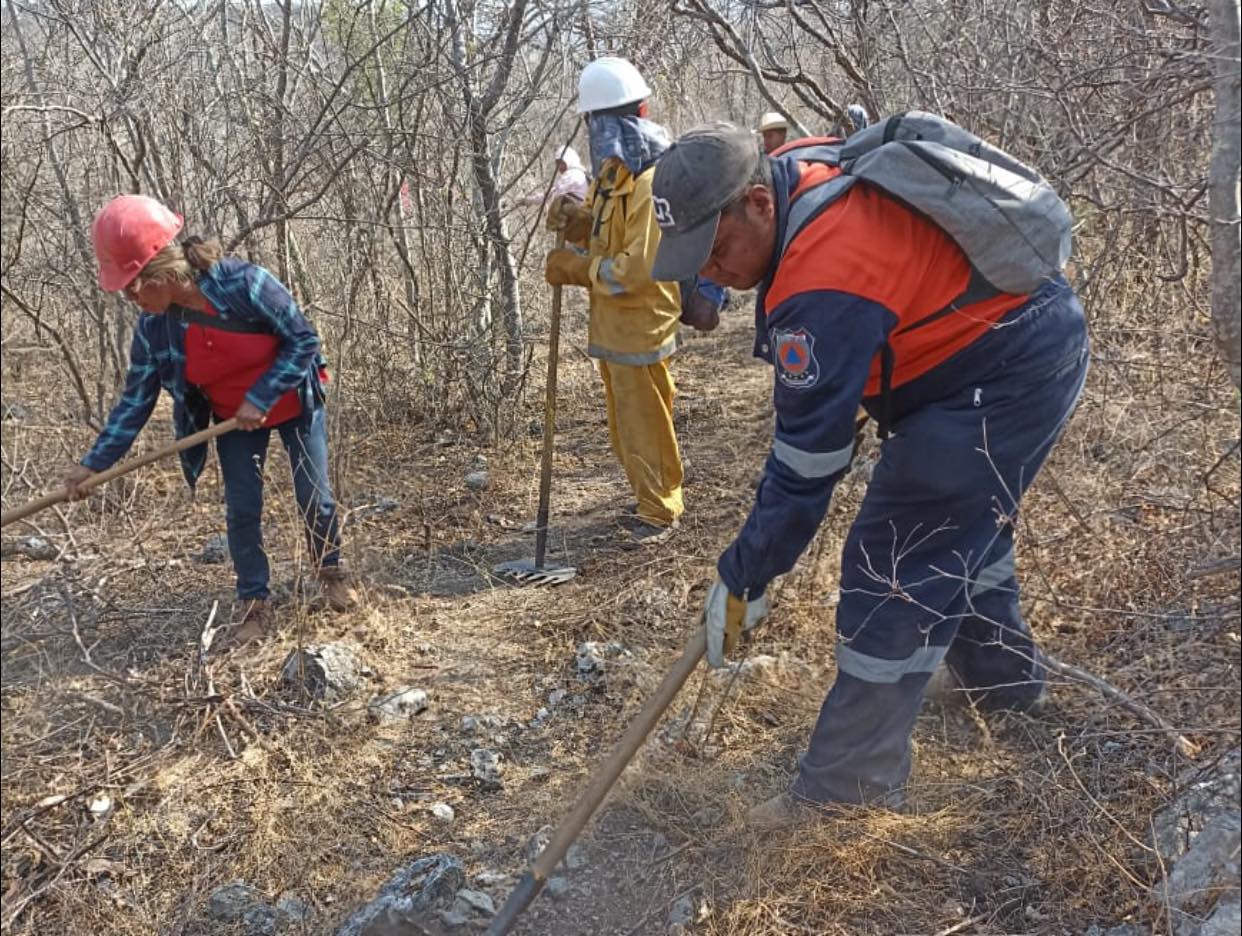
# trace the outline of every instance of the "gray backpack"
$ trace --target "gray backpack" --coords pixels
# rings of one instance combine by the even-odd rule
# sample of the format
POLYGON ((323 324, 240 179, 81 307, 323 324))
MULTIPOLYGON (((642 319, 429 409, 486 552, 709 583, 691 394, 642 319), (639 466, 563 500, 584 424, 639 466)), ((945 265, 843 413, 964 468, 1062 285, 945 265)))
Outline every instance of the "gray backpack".
POLYGON ((1026 295, 1061 272, 1070 254, 1072 219, 1067 205, 1035 170, 944 118, 920 111, 912 111, 885 119, 852 135, 847 141, 798 141, 779 150, 777 154, 841 167, 842 174, 798 199, 792 208, 782 252, 801 228, 861 178, 929 218, 956 242, 985 283, 976 283, 960 301, 971 301, 990 285, 995 291, 1026 295))

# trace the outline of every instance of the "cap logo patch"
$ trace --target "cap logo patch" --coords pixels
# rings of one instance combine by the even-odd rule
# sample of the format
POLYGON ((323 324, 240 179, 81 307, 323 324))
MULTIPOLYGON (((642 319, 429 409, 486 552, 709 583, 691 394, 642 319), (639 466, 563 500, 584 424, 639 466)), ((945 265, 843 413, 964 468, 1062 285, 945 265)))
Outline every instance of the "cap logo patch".
POLYGON ((773 334, 773 342, 775 349, 775 360, 777 375, 781 382, 792 389, 806 389, 816 385, 820 372, 819 365, 814 353, 814 337, 802 328, 791 330, 776 329, 773 334))
POLYGON ((657 223, 660 228, 670 228, 675 227, 676 223, 668 200, 657 196, 653 196, 653 206, 657 223))

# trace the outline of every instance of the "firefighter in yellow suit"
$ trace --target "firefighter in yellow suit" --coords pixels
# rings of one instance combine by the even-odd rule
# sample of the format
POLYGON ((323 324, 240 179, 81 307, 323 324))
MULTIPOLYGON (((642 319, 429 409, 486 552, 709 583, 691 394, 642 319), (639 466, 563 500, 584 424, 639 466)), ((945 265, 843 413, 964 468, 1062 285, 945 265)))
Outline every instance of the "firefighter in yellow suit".
POLYGON ((607 57, 590 62, 580 77, 578 109, 588 122, 594 177, 585 205, 566 195, 554 200, 548 210, 548 227, 565 232, 567 241, 587 250, 585 254, 570 248, 553 249, 546 258, 545 278, 551 285, 576 285, 590 289, 589 355, 598 360, 605 392, 612 447, 625 472, 637 501, 637 516, 629 519, 633 541, 642 544, 661 542, 673 532, 683 511, 683 469, 673 421, 674 386, 668 359, 677 350, 681 295, 678 283, 653 281, 651 271, 660 235, 651 193, 655 162, 670 144, 666 131, 646 118, 650 89, 633 65, 624 59, 607 57))

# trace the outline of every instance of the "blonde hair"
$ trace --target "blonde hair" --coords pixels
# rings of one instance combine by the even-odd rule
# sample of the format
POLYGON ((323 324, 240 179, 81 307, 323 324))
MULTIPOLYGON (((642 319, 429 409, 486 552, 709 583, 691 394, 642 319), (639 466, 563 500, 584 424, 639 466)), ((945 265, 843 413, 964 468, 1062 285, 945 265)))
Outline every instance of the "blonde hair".
POLYGON ((172 242, 161 249, 142 269, 129 288, 136 292, 146 284, 171 280, 191 282, 197 279, 199 275, 214 266, 223 256, 223 248, 217 239, 205 240, 196 236, 192 236, 181 242, 172 242))

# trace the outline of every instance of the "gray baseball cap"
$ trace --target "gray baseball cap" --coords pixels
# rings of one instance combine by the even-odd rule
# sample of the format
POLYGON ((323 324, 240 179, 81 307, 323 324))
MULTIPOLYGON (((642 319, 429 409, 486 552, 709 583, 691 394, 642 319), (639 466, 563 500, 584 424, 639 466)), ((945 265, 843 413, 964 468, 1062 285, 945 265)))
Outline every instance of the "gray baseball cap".
POLYGON ((714 122, 691 130, 680 137, 658 160, 653 181, 653 205, 661 236, 652 271, 653 280, 676 281, 689 279, 697 274, 711 253, 722 210, 742 192, 754 172, 760 158, 759 143, 749 130, 724 122, 714 122))

